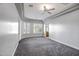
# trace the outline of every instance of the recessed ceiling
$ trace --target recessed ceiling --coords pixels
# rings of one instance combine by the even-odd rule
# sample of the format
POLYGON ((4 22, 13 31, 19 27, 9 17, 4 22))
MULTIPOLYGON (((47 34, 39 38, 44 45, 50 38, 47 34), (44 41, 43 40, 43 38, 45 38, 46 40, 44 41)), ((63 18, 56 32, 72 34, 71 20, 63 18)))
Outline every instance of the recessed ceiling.
POLYGON ((73 4, 69 3, 50 3, 46 4, 42 3, 24 3, 24 16, 27 18, 41 20, 43 20, 50 16, 58 13, 71 6, 73 4), (44 7, 45 5, 47 9, 50 9, 55 8, 55 10, 50 10, 51 14, 47 12, 44 12, 44 7))

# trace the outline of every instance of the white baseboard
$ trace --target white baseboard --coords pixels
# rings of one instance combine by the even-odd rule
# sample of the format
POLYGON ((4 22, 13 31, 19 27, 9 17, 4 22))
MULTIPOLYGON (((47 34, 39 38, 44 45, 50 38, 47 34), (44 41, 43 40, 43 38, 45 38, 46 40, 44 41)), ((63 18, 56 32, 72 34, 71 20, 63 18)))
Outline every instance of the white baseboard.
POLYGON ((79 50, 79 47, 77 47, 73 45, 71 45, 65 42, 59 41, 55 39, 49 37, 49 39, 53 40, 60 43, 71 47, 75 49, 79 50))

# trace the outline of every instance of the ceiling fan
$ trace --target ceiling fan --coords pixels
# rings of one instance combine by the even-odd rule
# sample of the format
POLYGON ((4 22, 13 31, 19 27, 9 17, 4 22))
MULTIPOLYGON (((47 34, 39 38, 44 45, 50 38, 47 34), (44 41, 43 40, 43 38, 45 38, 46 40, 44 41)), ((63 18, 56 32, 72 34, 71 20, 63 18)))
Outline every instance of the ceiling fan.
POLYGON ((45 6, 43 6, 43 11, 49 13, 47 14, 52 14, 52 12, 50 11, 55 10, 55 8, 51 8, 49 9, 45 6))
MULTIPOLYGON (((48 6, 44 5, 43 8, 43 15, 45 13, 52 14, 52 12, 51 11, 56 9, 54 8, 48 8, 48 6)), ((27 6, 31 7, 35 7, 31 4, 27 6)))

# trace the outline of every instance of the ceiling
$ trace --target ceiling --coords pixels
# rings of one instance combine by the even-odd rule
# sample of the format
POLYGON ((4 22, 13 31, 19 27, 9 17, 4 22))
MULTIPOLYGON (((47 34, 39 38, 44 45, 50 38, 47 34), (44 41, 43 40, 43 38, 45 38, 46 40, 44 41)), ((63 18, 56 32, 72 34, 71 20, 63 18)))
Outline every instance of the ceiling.
POLYGON ((74 4, 72 3, 46 3, 48 4, 40 3, 24 3, 24 17, 32 19, 42 20, 46 19, 46 18, 56 14, 68 8, 74 4), (45 6, 50 9, 53 8, 55 8, 55 10, 51 10, 51 12, 50 10, 51 14, 48 13, 43 11, 43 6, 45 6), (29 8, 29 6, 30 6, 30 7, 29 8))

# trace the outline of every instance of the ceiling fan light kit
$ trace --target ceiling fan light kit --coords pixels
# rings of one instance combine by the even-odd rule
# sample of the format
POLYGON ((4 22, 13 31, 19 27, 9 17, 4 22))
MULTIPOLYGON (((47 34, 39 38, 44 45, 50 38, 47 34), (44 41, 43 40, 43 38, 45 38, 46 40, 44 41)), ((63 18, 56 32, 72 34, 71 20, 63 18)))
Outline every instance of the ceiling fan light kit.
POLYGON ((51 8, 49 9, 45 6, 43 6, 43 11, 48 13, 51 14, 53 14, 49 11, 55 10, 55 8, 51 8))

